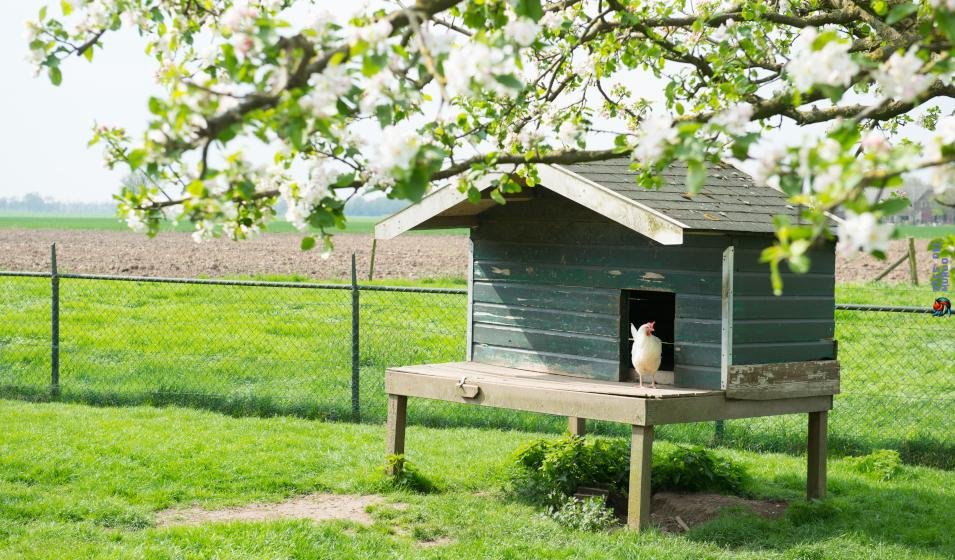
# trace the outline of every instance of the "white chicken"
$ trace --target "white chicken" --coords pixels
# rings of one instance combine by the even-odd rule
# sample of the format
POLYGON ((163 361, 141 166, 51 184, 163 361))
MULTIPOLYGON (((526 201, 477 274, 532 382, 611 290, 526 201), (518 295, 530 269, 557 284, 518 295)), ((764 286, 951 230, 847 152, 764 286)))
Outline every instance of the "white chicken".
POLYGON ((652 387, 656 388, 655 381, 655 374, 659 369, 662 358, 662 343, 660 339, 652 334, 654 330, 655 320, 641 325, 638 329, 631 323, 631 331, 634 341, 631 353, 632 364, 639 377, 640 386, 643 387, 643 375, 651 376, 652 387))

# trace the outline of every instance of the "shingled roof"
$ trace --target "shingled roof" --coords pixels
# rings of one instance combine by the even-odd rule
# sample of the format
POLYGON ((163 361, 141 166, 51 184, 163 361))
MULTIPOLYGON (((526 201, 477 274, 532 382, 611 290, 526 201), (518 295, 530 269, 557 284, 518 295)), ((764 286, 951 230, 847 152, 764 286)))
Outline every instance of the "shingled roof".
MULTIPOLYGON (((750 176, 726 164, 708 165, 706 179, 700 192, 692 196, 686 193, 686 164, 675 164, 661 172, 662 186, 657 190, 648 190, 638 185, 628 158, 621 158, 607 161, 566 165, 539 165, 540 186, 562 195, 663 244, 681 244, 684 231, 703 230, 768 233, 773 232, 773 216, 782 214, 797 219, 799 210, 787 203, 784 194, 769 187, 756 185, 750 176)), ((472 204, 453 186, 446 186, 431 193, 420 202, 401 211, 376 225, 376 236, 381 239, 388 239, 410 229, 424 229, 442 227, 464 227, 477 224, 476 215, 497 204, 487 199, 472 204)))
POLYGON ((691 197, 686 193, 687 166, 681 162, 666 168, 661 175, 663 183, 659 190, 649 190, 637 184, 628 158, 563 166, 567 170, 635 201, 646 205, 686 225, 688 229, 751 232, 774 232, 772 217, 779 214, 790 216, 795 222, 799 214, 798 209, 787 203, 784 194, 772 188, 757 185, 749 175, 727 164, 707 165, 707 175, 702 191, 691 197))

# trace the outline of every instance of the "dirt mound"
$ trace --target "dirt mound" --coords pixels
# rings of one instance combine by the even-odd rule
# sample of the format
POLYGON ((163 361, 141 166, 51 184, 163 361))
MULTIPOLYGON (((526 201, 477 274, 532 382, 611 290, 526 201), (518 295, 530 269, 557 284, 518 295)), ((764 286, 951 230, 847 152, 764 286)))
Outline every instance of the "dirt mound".
POLYGON ((668 533, 680 533, 715 518, 724 510, 737 508, 750 511, 758 516, 770 519, 777 519, 785 513, 787 506, 786 501, 752 500, 731 496, 709 493, 681 493, 659 492, 653 495, 651 506, 651 518, 653 525, 668 533))
POLYGON ((309 519, 317 522, 336 519, 347 520, 367 525, 372 523, 372 519, 366 510, 368 506, 374 505, 384 502, 384 497, 373 495, 344 495, 317 493, 298 497, 276 503, 258 503, 215 510, 208 510, 197 507, 182 509, 169 509, 159 512, 156 517, 156 526, 163 527, 200 524, 214 522, 246 521, 251 522, 287 519, 309 519))

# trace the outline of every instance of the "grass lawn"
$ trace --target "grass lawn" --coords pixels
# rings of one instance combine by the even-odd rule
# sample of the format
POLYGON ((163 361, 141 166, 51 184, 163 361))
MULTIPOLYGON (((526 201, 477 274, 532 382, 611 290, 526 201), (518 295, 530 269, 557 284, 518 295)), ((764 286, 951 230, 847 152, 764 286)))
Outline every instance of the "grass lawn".
MULTIPOLYGON (((130 231, 126 224, 114 217, 94 217, 54 215, 8 215, 0 217, 0 228, 51 229, 74 230, 130 231)), ((375 224, 380 221, 382 217, 356 217, 348 217, 347 226, 343 233, 359 233, 369 234, 373 232, 375 224)), ((268 225, 266 231, 273 233, 299 233, 288 221, 277 220, 268 225)), ((426 230, 409 232, 413 234, 465 234, 467 229, 452 229, 448 230, 426 230)), ((189 232, 194 231, 194 226, 189 223, 181 223, 175 226, 166 225, 162 231, 172 231, 189 232)), ((342 230, 336 230, 332 232, 342 233, 342 230)))
MULTIPOLYGON (((73 404, 46 404, 0 401, 0 546, 0 557, 21 559, 212 558, 221 559, 284 558, 516 558, 780 558, 826 558, 941 559, 954 557, 955 473, 920 467, 903 467, 902 475, 884 483, 857 473, 845 459, 830 461, 830 496, 820 507, 795 507, 781 519, 771 521, 732 511, 681 536, 616 530, 608 533, 584 533, 562 528, 529 506, 510 501, 499 491, 499 481, 510 452, 536 434, 463 428, 435 429, 412 426, 408 434, 409 457, 439 488, 439 492, 420 496, 392 490, 381 475, 384 430, 381 426, 318 422, 284 417, 237 419, 210 412, 176 408, 98 408, 73 404), (315 491, 384 494, 388 502, 371 508, 372 526, 336 521, 317 524, 308 521, 228 522, 170 528, 154 527, 154 515, 164 508, 197 505, 207 508, 271 501, 315 491), (422 547, 420 541, 447 539, 443 546, 422 547), (393 502, 408 503, 406 510, 396 507, 393 502)), ((805 464, 800 457, 719 450, 747 466, 752 478, 745 490, 753 496, 802 502, 805 464)))
MULTIPOLYGON (((290 415, 307 418, 350 419, 351 406, 351 296, 350 291, 116 282, 63 279, 61 283, 60 368, 61 400, 107 405, 172 404, 210 409, 238 416, 290 415)), ((836 453, 861 453, 880 448, 899 449, 906 460, 955 469, 955 376, 950 375, 955 359, 951 322, 924 314, 836 312, 843 388, 830 419, 831 446, 836 453)), ((361 292, 360 407, 364 421, 382 421, 385 412, 383 373, 387 366, 461 360, 465 351, 466 299, 464 295, 381 292, 361 292)), ((0 396, 49 400, 50 366, 50 297, 47 279, 0 278, 0 396)), ((493 427, 556 433, 565 429, 562 419, 502 410, 473 415, 471 410, 431 401, 411 410, 411 421, 424 425, 493 427)), ((805 427, 801 415, 726 422, 724 443, 757 450, 801 452, 805 427)), ((848 286, 840 289, 839 301, 915 304, 925 295, 848 286)), ((661 428, 665 437, 704 444, 715 436, 712 422, 661 428)), ((624 434, 619 426, 597 424, 598 433, 624 434)), ((450 280, 429 285, 458 287, 450 280)))
POLYGON ((941 225, 937 226, 919 225, 901 225, 897 227, 900 237, 911 237, 919 239, 927 239, 947 235, 955 235, 955 225, 941 225))

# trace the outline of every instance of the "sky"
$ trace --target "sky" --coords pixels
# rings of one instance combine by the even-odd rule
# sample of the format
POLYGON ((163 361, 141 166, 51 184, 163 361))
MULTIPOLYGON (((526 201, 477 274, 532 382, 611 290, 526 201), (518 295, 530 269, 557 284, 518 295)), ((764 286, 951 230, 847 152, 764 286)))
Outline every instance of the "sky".
POLYGON ((26 20, 35 18, 41 6, 52 1, 19 0, 4 3, 0 26, 0 74, 4 77, 0 93, 4 115, 0 137, 0 197, 18 196, 31 191, 70 201, 109 201, 125 175, 123 171, 110 171, 103 166, 100 147, 87 148, 94 122, 123 126, 134 132, 141 130, 148 117, 147 98, 156 90, 152 77, 154 62, 142 52, 144 45, 135 34, 112 34, 105 49, 96 51, 93 64, 78 57, 65 63, 63 84, 55 88, 45 76, 34 77, 32 68, 26 60, 28 50, 24 34, 26 20))

